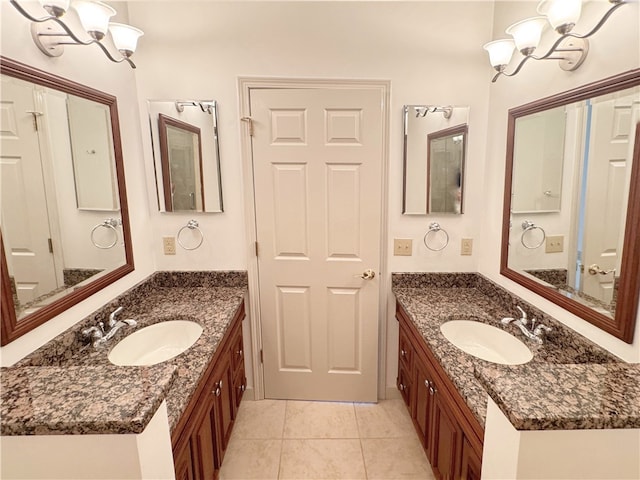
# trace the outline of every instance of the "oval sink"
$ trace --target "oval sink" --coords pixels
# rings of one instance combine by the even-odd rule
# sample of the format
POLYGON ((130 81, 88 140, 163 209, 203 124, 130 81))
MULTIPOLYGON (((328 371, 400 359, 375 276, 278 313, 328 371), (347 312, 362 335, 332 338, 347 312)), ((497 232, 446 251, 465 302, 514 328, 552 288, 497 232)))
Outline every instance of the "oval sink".
POLYGON ((525 344, 514 336, 499 328, 475 321, 463 320, 452 320, 441 325, 441 331, 447 340, 460 349, 467 353, 476 357, 490 362, 509 365, 515 365, 527 363, 533 358, 533 354, 525 344))
POLYGON ((134 366, 153 365, 171 359, 185 351, 195 343, 203 332, 203 328, 197 322, 182 320, 172 320, 154 324, 134 332, 115 345, 108 355, 110 362, 119 366, 134 366))

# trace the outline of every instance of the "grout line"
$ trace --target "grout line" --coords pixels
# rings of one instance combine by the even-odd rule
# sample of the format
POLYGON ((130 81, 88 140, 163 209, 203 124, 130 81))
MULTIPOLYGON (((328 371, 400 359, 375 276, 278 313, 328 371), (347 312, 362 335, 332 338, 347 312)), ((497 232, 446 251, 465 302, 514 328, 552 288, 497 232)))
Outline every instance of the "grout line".
POLYGON ((282 467, 282 460, 284 448, 284 432, 287 418, 288 400, 284 400, 285 404, 283 423, 282 425, 280 442, 281 446, 278 464, 278 468, 277 479, 281 479, 282 467))

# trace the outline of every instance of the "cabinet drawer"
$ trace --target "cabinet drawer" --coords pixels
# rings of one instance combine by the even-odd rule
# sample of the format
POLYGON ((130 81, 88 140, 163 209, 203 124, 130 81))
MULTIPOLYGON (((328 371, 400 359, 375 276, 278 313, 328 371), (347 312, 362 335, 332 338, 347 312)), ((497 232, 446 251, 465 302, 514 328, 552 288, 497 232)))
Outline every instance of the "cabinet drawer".
POLYGON ((414 350, 407 333, 401 324, 399 331, 399 349, 398 353, 399 359, 399 363, 401 363, 407 371, 411 371, 413 364, 414 350))

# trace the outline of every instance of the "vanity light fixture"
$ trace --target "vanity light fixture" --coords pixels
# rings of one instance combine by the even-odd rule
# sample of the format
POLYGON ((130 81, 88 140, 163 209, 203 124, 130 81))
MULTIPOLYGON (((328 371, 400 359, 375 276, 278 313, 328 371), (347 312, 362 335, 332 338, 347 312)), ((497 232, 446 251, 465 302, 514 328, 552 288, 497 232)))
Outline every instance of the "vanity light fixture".
POLYGON ((31 33, 35 44, 47 56, 56 57, 64 54, 64 45, 87 45, 96 44, 112 62, 119 63, 126 61, 133 68, 137 68, 130 58, 135 51, 139 37, 143 35, 143 31, 128 25, 117 23, 109 23, 109 19, 116 14, 116 10, 102 2, 90 0, 39 0, 40 6, 48 15, 40 16, 36 13, 31 13, 16 0, 8 0, 24 17, 31 21, 31 33), (119 54, 114 54, 112 50, 118 50, 119 54))
POLYGON ((571 32, 580 17, 583 0, 543 0, 538 4, 537 11, 541 16, 529 18, 515 23, 506 29, 506 33, 512 36, 514 40, 506 39, 493 41, 485 44, 483 48, 488 51, 491 65, 497 71, 491 82, 495 82, 500 75, 513 76, 520 72, 523 66, 529 59, 540 60, 559 60, 559 67, 566 71, 573 71, 580 67, 586 58, 589 48, 588 38, 595 34, 618 8, 628 2, 628 0, 608 0, 611 6, 596 25, 587 33, 582 35, 571 32), (560 36, 546 53, 540 56, 533 55, 540 41, 541 34, 548 22, 560 36), (513 71, 509 73, 505 71, 512 58, 514 47, 518 49, 523 57, 513 71))

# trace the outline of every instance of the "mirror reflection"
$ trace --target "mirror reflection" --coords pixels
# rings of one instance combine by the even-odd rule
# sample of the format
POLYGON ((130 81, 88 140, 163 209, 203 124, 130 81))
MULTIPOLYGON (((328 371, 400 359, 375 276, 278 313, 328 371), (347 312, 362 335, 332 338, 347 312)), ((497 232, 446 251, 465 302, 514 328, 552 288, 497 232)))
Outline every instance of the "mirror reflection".
POLYGON ((463 212, 464 173, 468 127, 469 107, 463 107, 424 105, 405 105, 403 109, 404 119, 404 149, 403 153, 404 169, 403 213, 408 215, 443 214, 459 214, 463 212))
POLYGON ((33 314, 97 279, 108 275, 128 263, 121 211, 111 114, 109 105, 4 74, 1 78, 0 157, 2 241, 11 293, 12 306, 17 324, 33 314))
POLYGON ((161 212, 223 212, 217 127, 217 105, 215 101, 148 101, 154 158, 158 204, 161 212))
POLYGON ((640 121, 640 87, 633 87, 516 118, 514 136, 511 217, 507 267, 578 302, 611 319, 615 317, 621 274, 628 201, 630 193, 636 127, 640 121))

